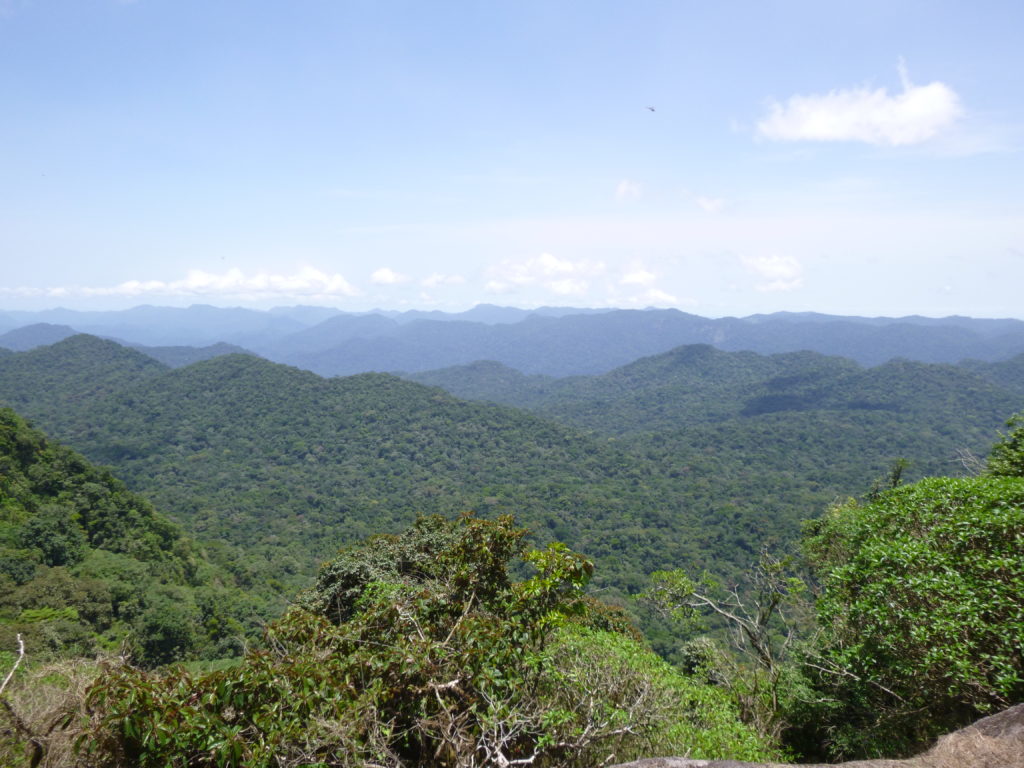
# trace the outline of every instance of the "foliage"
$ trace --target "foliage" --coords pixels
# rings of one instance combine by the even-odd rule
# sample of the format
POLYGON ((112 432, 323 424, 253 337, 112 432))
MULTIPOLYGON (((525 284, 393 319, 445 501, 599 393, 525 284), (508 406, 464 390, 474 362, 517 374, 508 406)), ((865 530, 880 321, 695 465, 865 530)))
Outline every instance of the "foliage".
MULTIPOLYGON (((181 523, 263 618, 279 614, 287 596, 309 584, 318 564, 340 545, 409 526, 419 513, 453 515, 470 508, 489 518, 513 512, 532 529, 536 544, 562 540, 599 564, 593 586, 644 621, 644 629, 660 653, 670 656, 681 643, 662 622, 638 609, 628 597, 644 589, 647 574, 683 562, 695 573, 707 568, 723 579, 734 579, 766 541, 783 547, 799 538, 800 520, 884 472, 896 455, 911 459, 914 476, 950 471, 959 447, 981 453, 992 430, 1021 400, 995 384, 950 366, 896 362, 867 371, 850 362, 806 352, 769 356, 686 346, 603 375, 559 380, 524 378, 511 388, 527 395, 538 415, 457 400, 439 391, 375 373, 331 380, 248 356, 228 355, 173 371, 114 343, 79 335, 52 346, 0 359, 0 395, 95 461, 114 466, 119 477, 181 523)), ((0 571, 22 579, 18 552, 0 551, 0 571)))
MULTIPOLYGON (((0 431, 0 645, 22 631, 37 654, 94 653, 135 636, 136 661, 153 666, 181 658, 235 656, 279 595, 309 580, 315 562, 339 543, 405 527, 421 513, 451 514, 473 508, 494 518, 515 508, 534 529, 534 544, 563 539, 599 563, 595 585, 635 615, 644 611, 623 598, 644 588, 646 573, 686 562, 689 572, 713 571, 719 584, 740 584, 733 597, 748 598, 736 572, 766 541, 782 547, 796 536, 798 521, 830 499, 858 491, 902 454, 916 475, 948 471, 960 446, 975 450, 1020 399, 1005 386, 955 368, 897 361, 871 369, 805 352, 770 357, 687 347, 605 375, 561 381, 523 377, 500 385, 544 416, 459 401, 438 391, 376 373, 332 381, 247 356, 231 355, 173 371, 111 343, 79 336, 47 349, 0 359, 0 395, 116 471, 205 541, 202 550, 106 472, 16 425, 0 431)), ((622 615, 583 597, 571 578, 535 632, 502 623, 529 566, 503 567, 501 557, 527 551, 526 539, 493 539, 491 560, 469 558, 459 530, 421 521, 414 534, 380 537, 333 560, 301 603, 328 626, 290 616, 297 629, 257 662, 221 672, 232 691, 285 678, 286 651, 326 659, 354 637, 364 638, 351 664, 372 665, 368 648, 416 650, 412 687, 451 682, 442 663, 423 672, 432 643, 468 641, 465 628, 477 627, 472 647, 505 658, 535 696, 542 693, 555 648, 581 620, 586 642, 598 643, 600 630, 629 631, 622 615), (526 631, 531 649, 503 657, 505 631, 487 634, 496 624, 526 631), (456 594, 475 595, 466 617, 450 605, 456 594)), ((885 732, 921 736, 900 699, 912 700, 872 666, 856 667, 844 613, 837 607, 823 648, 807 653, 826 704, 814 717, 843 724, 830 736, 840 751, 867 750, 865 734, 879 716, 885 732)), ((765 733, 777 733, 781 723, 763 715, 787 709, 805 683, 786 661, 774 678, 753 655, 736 660, 651 616, 644 625, 654 647, 726 688, 765 733)), ((355 700, 340 699, 348 725, 386 709, 378 691, 361 683, 355 700)), ((999 462, 1019 449, 1019 421, 993 454, 988 474, 1006 475, 999 462)), ((156 687, 167 707, 182 705, 155 674, 132 673, 156 687)), ((773 612, 764 624, 771 653, 786 632, 773 612)), ((357 740, 369 750, 396 748, 364 728, 357 740)), ((461 646, 442 653, 475 671, 472 653, 461 646)), ((489 711, 478 706, 460 728, 483 728, 489 711)), ((957 719, 999 703, 966 699, 957 719)), ((448 689, 439 692, 444 707, 472 699, 448 689)), ((577 563, 556 547, 543 556, 558 564, 577 563)), ((860 548, 851 541, 833 563, 838 568, 860 548)), ((535 700, 512 699, 531 720, 535 700)), ((918 661, 896 658, 909 680, 918 661)), ((340 665, 323 690, 353 671, 340 665)), ((898 497, 882 492, 861 510, 898 497)), ((888 541, 905 533, 894 523, 888 541)))
POLYGON ((25 522, 21 527, 18 543, 24 548, 38 552, 41 562, 45 565, 53 566, 74 565, 83 559, 86 548, 86 537, 80 526, 72 519, 72 512, 65 507, 57 505, 46 505, 41 507, 36 515, 25 522))
POLYGON ((963 725, 980 716, 1024 699, 1024 658, 1021 653, 1024 615, 1024 480, 1010 476, 966 479, 936 478, 888 491, 869 503, 850 501, 834 507, 821 520, 810 525, 806 546, 821 586, 817 617, 824 631, 820 656, 814 659, 821 688, 833 699, 832 710, 822 715, 834 723, 831 737, 834 753, 852 755, 910 753, 936 735, 963 725))
POLYGON ((690 642, 683 656, 683 667, 712 678, 727 691, 735 702, 743 719, 773 743, 781 743, 784 731, 789 727, 788 714, 796 705, 794 698, 805 685, 799 666, 793 658, 793 646, 801 631, 808 628, 806 589, 804 581, 792 573, 792 558, 777 558, 764 550, 748 584, 725 587, 707 573, 696 581, 683 570, 663 571, 652 574, 652 585, 643 595, 674 618, 692 627, 703 627, 702 617, 710 615, 724 621, 733 641, 733 653, 725 651, 708 637, 701 643, 690 642))
POLYGON ((376 537, 325 566, 315 585, 286 617, 270 628, 266 650, 251 653, 237 666, 197 678, 178 668, 160 675, 129 669, 112 670, 94 686, 88 700, 93 726, 82 744, 97 765, 180 766, 512 766, 593 766, 611 755, 626 758, 653 747, 692 752, 696 756, 771 757, 771 753, 751 731, 740 725, 725 698, 709 687, 679 675, 627 636, 590 628, 582 591, 591 569, 590 562, 559 545, 527 551, 523 532, 508 518, 489 521, 468 517, 453 521, 424 516, 405 534, 376 537), (534 575, 517 582, 509 570, 520 556, 533 567, 534 575))
POLYGON ((994 445, 987 461, 986 474, 993 476, 1014 477, 1024 477, 1024 412, 1010 418, 1006 425, 1011 429, 1009 433, 1001 436, 1000 440, 994 445))
POLYGON ((249 611, 251 601, 230 585, 230 577, 212 567, 175 525, 158 514, 149 502, 130 492, 106 470, 96 468, 78 454, 45 438, 9 409, 0 409, 0 647, 11 646, 17 633, 24 635, 30 657, 37 661, 68 655, 89 655, 126 646, 142 664, 152 665, 201 655, 238 654, 237 644, 225 643, 225 635, 252 636, 260 618, 249 611), (221 595, 216 606, 210 604, 211 595, 221 595))

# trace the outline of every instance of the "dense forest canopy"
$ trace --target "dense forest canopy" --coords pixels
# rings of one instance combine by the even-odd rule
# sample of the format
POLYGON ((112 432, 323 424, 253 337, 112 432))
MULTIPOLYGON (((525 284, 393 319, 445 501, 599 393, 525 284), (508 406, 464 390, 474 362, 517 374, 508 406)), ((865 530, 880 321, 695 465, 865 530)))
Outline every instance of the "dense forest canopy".
MULTIPOLYGON (((782 749, 816 758, 910 753, 939 733, 1020 698, 1019 621, 1023 426, 1015 416, 984 461, 995 427, 1022 405, 1013 361, 955 366, 896 360, 872 368, 806 351, 771 356, 687 345, 600 375, 553 379, 484 363, 417 376, 423 384, 376 372, 332 379, 227 349, 163 349, 164 362, 114 342, 77 334, 50 346, 0 356, 0 398, 85 454, 50 441, 10 409, 0 410, 0 587, 0 643, 24 641, 33 662, 116 653, 122 659, 45 717, 74 725, 98 765, 273 764, 277 762, 404 766, 533 760, 539 765, 588 766, 609 743, 623 756, 659 749, 723 756, 770 757, 782 749), (707 625, 676 626, 641 594, 667 595, 690 613, 717 605, 707 625), (801 520, 827 511, 807 529, 803 560, 771 554, 796 551, 801 520), (722 645, 738 616, 743 656, 722 645), (206 664, 203 670, 151 670, 180 660, 206 664), (934 634, 923 633, 924 618, 939 617, 934 634), (654 571, 669 591, 649 590, 654 571), (984 476, 918 480, 925 475, 973 475, 984 476)), ((10 749, 30 760, 54 753, 27 723, 16 719, 10 749)))
MULTIPOLYGON (((687 662, 674 670, 643 647, 624 613, 601 604, 583 591, 594 564, 559 543, 533 551, 511 519, 421 517, 401 535, 373 537, 324 564, 314 584, 268 632, 266 644, 227 669, 195 675, 179 667, 151 673, 123 663, 103 668, 79 697, 64 701, 58 715, 75 736, 73 749, 96 766, 422 766, 589 766, 608 753, 628 757, 669 753, 738 759, 778 759, 780 746, 812 756, 904 754, 921 749, 936 734, 1023 698, 1020 612, 1024 581, 1020 549, 1024 536, 1024 456, 1019 447, 1024 427, 1012 420, 982 478, 937 478, 895 488, 837 506, 808 529, 806 563, 818 577, 817 629, 796 619, 804 593, 802 579, 786 574, 793 561, 762 558, 755 594, 744 596, 729 587, 720 603, 713 580, 692 581, 680 573, 660 574, 663 598, 689 616, 709 606, 735 622, 753 659, 747 663, 707 639, 689 645, 687 662), (804 636, 787 655, 794 628, 804 636)), ((6 701, 16 727, 0 736, 0 753, 36 764, 68 744, 66 736, 38 735, 6 701)))
MULTIPOLYGON (((0 363, 0 400, 11 404, 95 461, 115 467, 118 475, 188 529, 237 582, 274 604, 305 584, 318 564, 340 546, 379 531, 399 531, 419 514, 514 513, 543 542, 557 539, 589 554, 599 566, 594 584, 622 597, 642 590, 647 573, 683 562, 737 575, 764 541, 793 542, 799 536, 799 522, 839 497, 860 493, 898 457, 909 459, 908 478, 961 471, 960 455, 983 454, 996 427, 1022 404, 1020 395, 963 368, 902 361, 867 370, 849 361, 806 352, 770 356, 693 346, 638 361, 603 376, 531 381, 530 413, 459 400, 440 391, 377 373, 330 380, 251 356, 225 355, 173 370, 137 351, 85 335, 11 356, 0 363)), ((446 380, 474 382, 473 372, 453 371, 446 380)), ((675 642, 664 631, 657 641, 662 651, 675 642)))
POLYGON ((886 488, 877 487, 864 497, 833 504, 824 516, 806 523, 801 557, 779 557, 766 549, 752 568, 747 590, 686 568, 654 573, 646 597, 676 618, 693 625, 706 616, 719 619, 734 633, 731 651, 719 643, 720 638, 703 637, 689 645, 687 666, 718 681, 740 707, 746 720, 810 760, 906 756, 925 750, 937 736, 1024 700, 1024 559, 1021 555, 1024 538, 1024 427, 1019 416, 1012 418, 979 476, 962 478, 934 477, 903 486, 899 464, 892 469, 886 488))
POLYGON ((0 648, 7 651, 16 647, 15 637, 21 635, 34 658, 72 654, 85 655, 122 648, 144 664, 158 664, 184 658, 236 655, 247 637, 256 636, 261 618, 253 599, 235 587, 230 576, 207 561, 202 551, 174 524, 154 510, 151 502, 129 491, 105 469, 96 468, 76 452, 49 440, 9 409, 0 409, 0 648))

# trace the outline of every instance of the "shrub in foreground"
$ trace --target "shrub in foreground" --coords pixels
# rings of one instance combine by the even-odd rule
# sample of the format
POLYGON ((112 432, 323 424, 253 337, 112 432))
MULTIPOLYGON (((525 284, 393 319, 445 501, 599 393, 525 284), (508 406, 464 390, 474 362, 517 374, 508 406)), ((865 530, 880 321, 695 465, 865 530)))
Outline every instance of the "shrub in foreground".
POLYGON ((834 508, 810 528, 806 546, 821 583, 818 616, 824 635, 819 667, 821 683, 838 710, 830 716, 836 724, 830 736, 837 753, 850 755, 907 754, 918 750, 938 734, 957 729, 984 715, 1024 700, 1024 478, 996 476, 966 479, 934 478, 886 492, 870 503, 850 502, 834 508))
POLYGON ((179 668, 160 674, 127 668, 110 671, 97 682, 87 698, 91 727, 82 744, 96 765, 181 766, 509 766, 585 766, 654 753, 756 759, 773 756, 769 747, 741 723, 719 691, 676 672, 626 634, 595 628, 614 625, 605 613, 595 617, 582 592, 592 564, 559 545, 528 552, 522 531, 508 517, 489 522, 468 517, 453 522, 429 516, 400 536, 376 537, 325 565, 316 583, 290 614, 269 629, 266 649, 251 653, 236 667, 196 677, 179 668), (532 577, 515 582, 511 569, 520 558, 534 567, 532 577))

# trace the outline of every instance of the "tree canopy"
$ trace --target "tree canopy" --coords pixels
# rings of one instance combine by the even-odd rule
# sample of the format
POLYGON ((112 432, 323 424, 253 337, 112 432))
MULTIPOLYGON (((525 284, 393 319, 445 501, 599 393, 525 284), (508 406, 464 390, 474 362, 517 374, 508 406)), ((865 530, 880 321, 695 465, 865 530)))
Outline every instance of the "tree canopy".
POLYGON ((70 449, 46 438, 11 410, 0 408, 0 652, 15 648, 14 638, 21 633, 33 658, 67 655, 86 655, 127 645, 141 664, 158 664, 185 658, 237 655, 246 636, 252 636, 259 619, 251 600, 232 584, 230 576, 214 566, 180 529, 104 469, 98 468, 70 449))
POLYGON ((1009 433, 1002 435, 993 447, 987 461, 986 474, 993 476, 1016 477, 1024 477, 1024 414, 1016 414, 1006 423, 1010 429, 1009 433))

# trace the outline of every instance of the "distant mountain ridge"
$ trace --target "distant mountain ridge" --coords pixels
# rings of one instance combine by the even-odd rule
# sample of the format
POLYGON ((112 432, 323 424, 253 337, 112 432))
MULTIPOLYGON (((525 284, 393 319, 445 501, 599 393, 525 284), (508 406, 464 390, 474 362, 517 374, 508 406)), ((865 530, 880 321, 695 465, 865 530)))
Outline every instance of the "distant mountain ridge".
POLYGON ((42 346, 53 344, 77 333, 75 329, 69 326, 46 323, 35 323, 15 328, 0 335, 0 347, 13 351, 26 351, 42 346))
MULTIPOLYGON (((601 374, 643 357, 659 354, 683 345, 707 344, 726 351, 749 351, 764 355, 808 350, 854 360, 863 365, 876 365, 898 357, 930 363, 954 363, 969 359, 985 362, 1004 361, 1024 352, 1024 321, 1011 319, 839 317, 814 313, 782 313, 711 319, 674 310, 589 310, 565 308, 520 309, 483 305, 458 314, 425 311, 352 313, 321 307, 290 307, 271 310, 227 309, 199 305, 187 308, 140 307, 120 312, 6 312, 0 318, 20 325, 0 336, 0 346, 20 351, 55 341, 74 332, 85 332, 148 347, 208 347, 225 344, 328 377, 372 371, 422 372, 490 359, 523 373, 556 376, 601 374)), ((200 359, 204 355, 180 352, 178 359, 200 359)))

